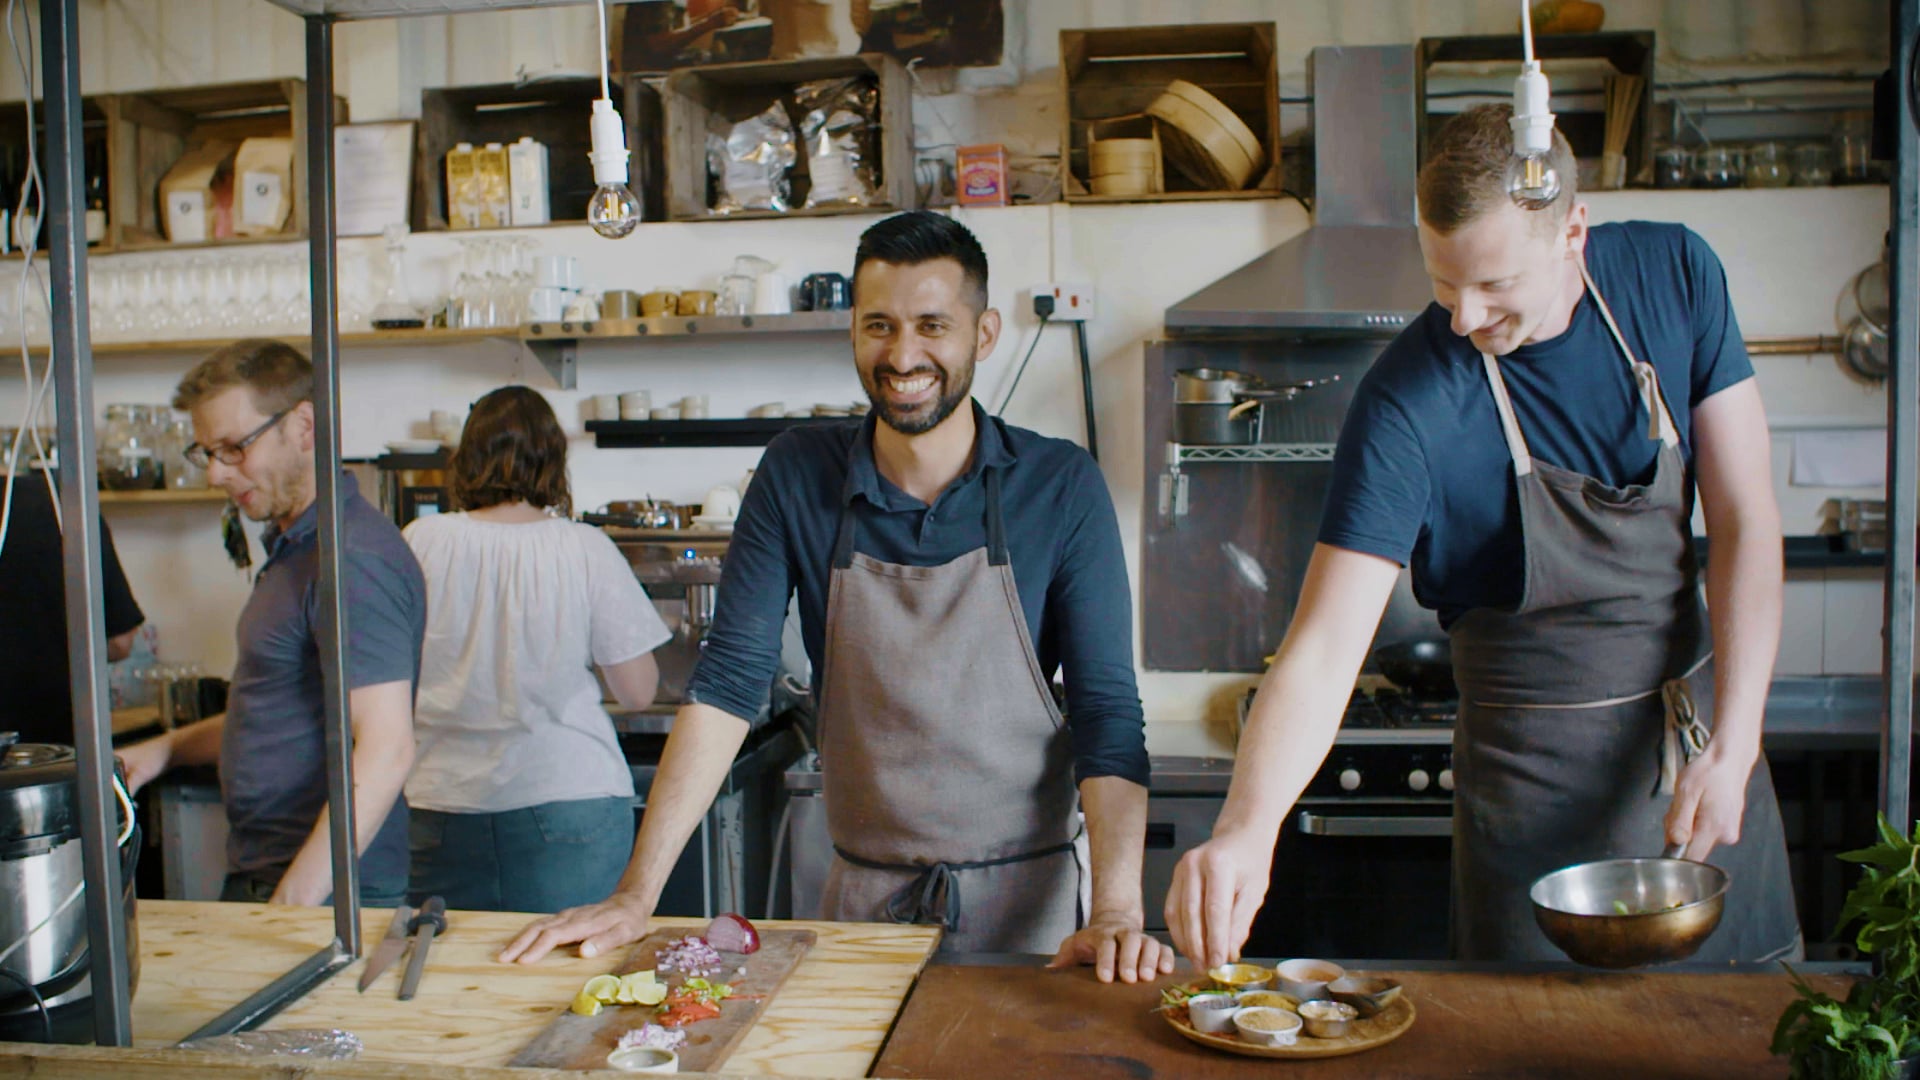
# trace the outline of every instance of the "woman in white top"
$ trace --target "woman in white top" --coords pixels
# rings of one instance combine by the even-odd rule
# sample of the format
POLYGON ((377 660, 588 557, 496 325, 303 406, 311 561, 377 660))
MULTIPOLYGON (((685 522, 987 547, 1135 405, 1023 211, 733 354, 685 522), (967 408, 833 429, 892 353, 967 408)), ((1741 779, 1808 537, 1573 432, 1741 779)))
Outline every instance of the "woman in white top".
POLYGON ((428 620, 416 707, 417 758, 404 792, 412 810, 410 895, 416 903, 432 894, 461 909, 548 912, 600 900, 616 886, 634 843, 633 784, 593 670, 597 666, 619 704, 638 709, 652 701, 659 673, 651 652, 671 636, 616 545, 598 529, 571 521, 565 437, 544 397, 521 386, 492 391, 475 403, 451 462, 451 495, 460 512, 417 519, 404 531, 427 579, 428 620))

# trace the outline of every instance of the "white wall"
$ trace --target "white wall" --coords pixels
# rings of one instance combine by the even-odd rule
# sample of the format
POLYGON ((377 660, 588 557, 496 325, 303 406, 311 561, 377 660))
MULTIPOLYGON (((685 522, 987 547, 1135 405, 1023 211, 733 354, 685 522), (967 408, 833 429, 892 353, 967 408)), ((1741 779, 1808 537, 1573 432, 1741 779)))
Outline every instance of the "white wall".
MULTIPOLYGON (((1008 334, 976 385, 992 401, 1035 327, 1019 289, 1043 280, 1080 279, 1096 286, 1099 312, 1091 326, 1104 470, 1119 512, 1138 596, 1143 345, 1156 334, 1164 308, 1306 227, 1307 218, 1290 200, 1102 207, 1039 206, 965 212, 994 265, 993 302, 1010 315, 1008 334)), ((343 358, 343 440, 348 455, 376 454, 385 440, 421 433, 431 409, 462 409, 484 390, 520 379, 546 391, 575 437, 573 471, 580 506, 645 492, 687 502, 753 464, 755 450, 600 451, 580 432, 590 394, 647 387, 659 398, 709 392, 717 416, 766 401, 850 401, 859 393, 843 342, 783 340, 742 344, 693 343, 585 351, 576 392, 555 392, 544 371, 507 345, 352 351, 343 358)), ((999 70, 928 76, 931 90, 962 90, 919 102, 923 144, 984 135, 1047 154, 1059 27, 1276 19, 1284 79, 1295 83, 1312 44, 1406 41, 1423 34, 1506 30, 1511 4, 1334 0, 1083 0, 1009 1, 1008 61, 999 70)), ((1888 217, 1885 188, 1698 193, 1615 192, 1591 200, 1597 221, 1636 216, 1687 222, 1720 250, 1748 336, 1832 334, 1834 297, 1853 272, 1876 257, 1888 217)), ((359 120, 408 114, 419 85, 509 80, 517 70, 587 69, 594 57, 590 7, 569 11, 430 18, 342 27, 338 38, 339 83, 359 120)), ((82 0, 84 79, 89 92, 291 75, 302 71, 300 23, 258 0, 82 0)), ((1883 49, 1884 7, 1873 0, 1613 0, 1609 26, 1657 26, 1665 62, 1691 67, 1794 59, 1846 64, 1883 49)), ((617 244, 575 227, 529 231, 544 250, 576 254, 602 288, 709 285, 737 253, 764 254, 793 274, 846 267, 866 217, 785 221, 647 225, 617 244)), ((123 561, 169 652, 222 669, 232 662, 231 625, 248 586, 225 566, 210 506, 111 509, 123 561)), ((1776 420, 1868 425, 1885 418, 1885 396, 1844 379, 1829 358, 1759 357, 1760 384, 1776 420)), ((1155 749, 1213 749, 1242 677, 1141 672, 1155 749)), ((1066 329, 1051 329, 1040 344, 1008 418, 1051 434, 1079 437, 1079 388, 1066 329)), ((95 389, 96 402, 163 400, 194 356, 102 359, 95 389)), ((425 234, 409 242, 419 300, 443 289, 452 238, 425 234)), ((1812 510, 1831 493, 1780 487, 1788 532, 1810 532, 1812 510)), ((344 243, 349 288, 363 286, 367 243, 344 243)), ((0 378, 0 418, 18 415, 18 377, 0 378)), ((1857 619, 1877 621, 1877 597, 1854 589, 1857 619)), ((1776 475, 1783 478, 1784 436, 1776 437, 1776 475)))

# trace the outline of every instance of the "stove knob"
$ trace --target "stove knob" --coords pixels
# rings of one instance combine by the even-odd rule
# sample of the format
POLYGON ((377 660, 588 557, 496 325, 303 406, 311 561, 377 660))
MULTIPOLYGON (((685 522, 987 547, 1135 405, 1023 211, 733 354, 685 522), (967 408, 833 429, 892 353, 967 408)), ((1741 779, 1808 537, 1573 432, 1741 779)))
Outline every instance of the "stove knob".
POLYGON ((1455 783, 1453 771, 1449 768, 1441 770, 1438 776, 1438 783, 1441 789, 1445 791, 1451 792, 1455 790, 1455 783))
POLYGON ((1431 779, 1427 771, 1423 769, 1414 769, 1407 776, 1408 788, 1417 793, 1426 791, 1430 785, 1431 779))
POLYGON ((1362 778, 1358 770, 1353 768, 1348 768, 1341 771, 1338 776, 1339 786, 1345 791, 1355 791, 1360 787, 1362 778))

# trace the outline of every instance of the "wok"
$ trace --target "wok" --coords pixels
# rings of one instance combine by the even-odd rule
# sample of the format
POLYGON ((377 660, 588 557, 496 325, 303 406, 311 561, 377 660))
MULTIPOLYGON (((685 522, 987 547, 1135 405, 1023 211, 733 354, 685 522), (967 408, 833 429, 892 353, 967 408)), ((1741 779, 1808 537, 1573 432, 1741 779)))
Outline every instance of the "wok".
POLYGON ((1619 858, 1579 864, 1546 874, 1534 882, 1529 893, 1536 921, 1547 938, 1573 961, 1593 968, 1622 969, 1682 960, 1694 954, 1719 925, 1730 880, 1725 871, 1706 864, 1677 858, 1677 844, 1659 858, 1619 858))
POLYGON ((1445 700, 1458 696, 1451 665, 1450 642, 1446 639, 1430 639, 1390 644, 1376 649, 1371 656, 1381 674, 1391 683, 1417 698, 1445 700))

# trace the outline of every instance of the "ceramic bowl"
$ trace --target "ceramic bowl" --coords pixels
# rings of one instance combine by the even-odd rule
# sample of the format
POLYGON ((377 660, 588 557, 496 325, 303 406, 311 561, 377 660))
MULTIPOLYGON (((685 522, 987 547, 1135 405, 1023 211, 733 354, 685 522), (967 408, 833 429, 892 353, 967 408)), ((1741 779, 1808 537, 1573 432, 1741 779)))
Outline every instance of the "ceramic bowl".
POLYGON ((1233 1016, 1233 1026, 1245 1041, 1268 1046, 1285 1046, 1295 1043, 1303 1023, 1302 1017, 1288 1010, 1268 1007, 1254 1007, 1239 1010, 1233 1016))
POLYGON ((1398 998, 1401 992, 1401 984, 1388 978, 1349 975, 1328 984, 1327 991, 1332 1000, 1353 1006, 1362 1018, 1377 1015, 1398 998))
POLYGON ((1328 984, 1343 977, 1346 971, 1338 965, 1328 961, 1312 959, 1294 959, 1282 963, 1277 969, 1279 989, 1298 998, 1303 1002, 1326 999, 1328 984))
POLYGON ((1342 1037, 1349 1033, 1351 1022, 1357 1017, 1357 1010, 1351 1005, 1333 1001, 1309 1001, 1302 1004, 1300 1014, 1306 1033, 1310 1037, 1328 1039, 1342 1037))

